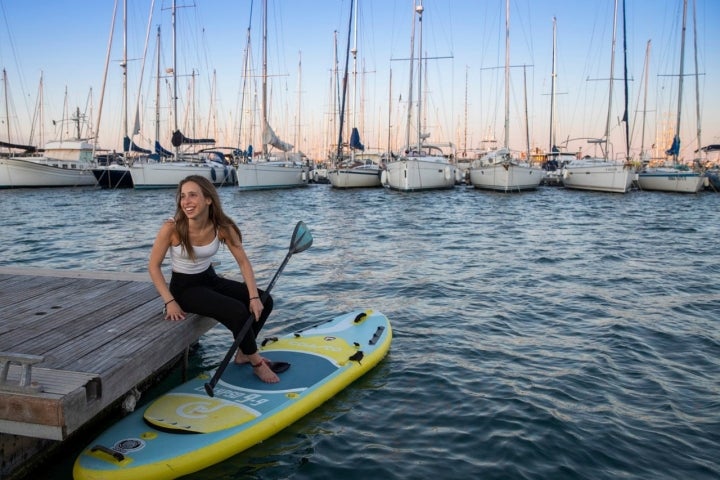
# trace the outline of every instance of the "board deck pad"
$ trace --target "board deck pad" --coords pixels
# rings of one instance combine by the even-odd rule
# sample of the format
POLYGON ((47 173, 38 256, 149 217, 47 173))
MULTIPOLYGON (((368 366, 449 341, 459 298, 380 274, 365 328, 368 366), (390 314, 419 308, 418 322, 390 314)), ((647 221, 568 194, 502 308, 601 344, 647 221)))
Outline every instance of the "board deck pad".
POLYGON ((263 382, 254 374, 251 365, 229 364, 214 389, 214 398, 207 395, 204 385, 211 378, 212 372, 206 372, 160 396, 147 406, 124 418, 104 432, 78 456, 73 471, 74 479, 135 479, 139 478, 170 479, 189 474, 224 460, 266 439, 313 410, 374 367, 389 351, 392 335, 390 324, 385 315, 371 310, 359 310, 264 343, 260 350, 262 356, 272 361, 290 362, 290 369, 279 374, 280 382, 272 384, 263 382))
POLYGON ((252 368, 249 364, 241 365, 230 364, 223 374, 215 389, 215 398, 208 397, 205 391, 193 393, 170 393, 159 398, 146 409, 143 419, 159 428, 182 430, 188 432, 205 433, 234 427, 258 417, 286 400, 284 393, 298 392, 328 376, 338 368, 330 362, 316 355, 287 351, 289 352, 263 352, 263 356, 273 361, 288 361, 292 367, 280 375, 281 381, 274 384, 262 382, 253 372, 252 368), (264 409, 259 411, 218 397, 223 396, 231 396, 240 384, 243 392, 257 391, 279 393, 263 404, 264 409))

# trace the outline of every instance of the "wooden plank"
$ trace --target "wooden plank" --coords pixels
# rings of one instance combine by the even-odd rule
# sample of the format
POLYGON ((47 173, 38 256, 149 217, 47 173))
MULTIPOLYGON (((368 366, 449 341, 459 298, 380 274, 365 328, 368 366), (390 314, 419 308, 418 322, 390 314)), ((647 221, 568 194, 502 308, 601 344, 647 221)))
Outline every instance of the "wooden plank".
MULTIPOLYGON (((137 342, 154 344, 157 337, 172 336, 172 323, 163 320, 158 310, 159 306, 155 294, 147 301, 148 295, 136 295, 135 300, 139 302, 146 299, 145 303, 135 305, 134 309, 115 316, 112 310, 99 313, 97 320, 98 326, 76 332, 76 338, 68 339, 68 343, 60 344, 54 349, 47 351, 48 355, 54 356, 58 362, 57 367, 70 370, 87 371, 102 373, 106 362, 115 363, 133 352, 123 350, 123 345, 135 337, 137 342)), ((177 351, 177 346, 171 350, 177 351)))
POLYGON ((11 276, 7 275, 2 275, 0 282, 0 305, 5 305, 10 300, 17 298, 18 294, 24 297, 37 296, 42 294, 47 285, 57 282, 57 279, 50 277, 11 276))
MULTIPOLYGON (((80 372, 36 367, 32 369, 32 380, 43 387, 42 391, 32 395, 50 398, 56 398, 69 393, 80 387, 84 387, 96 382, 98 384, 90 386, 94 392, 101 390, 100 377, 94 373, 80 372)), ((20 366, 12 364, 8 373, 8 379, 14 381, 18 381, 21 374, 21 370, 20 366)))
MULTIPOLYGON (((22 425, 32 425, 36 427, 50 427, 47 431, 52 433, 52 438, 58 439, 53 435, 64 435, 80 427, 88 419, 85 414, 88 404, 99 400, 102 390, 100 377, 94 374, 50 369, 36 368, 33 372, 33 379, 43 387, 40 392, 29 394, 2 391, 2 401, 0 401, 0 421, 5 422, 5 432, 26 435, 28 430, 22 425)), ((18 380, 22 369, 12 364, 8 376, 10 380, 18 380)))
MULTIPOLYGON (((65 439, 67 435, 65 428, 55 426, 5 420, 0 419, 0 437, 12 436, 16 436, 30 440, 41 441, 37 439, 43 439, 61 441, 65 439)), ((13 462, 3 455, 3 464, 13 462)))
MULTIPOLYGON (((112 325, 117 322, 118 314, 129 311, 127 298, 105 294, 101 298, 79 299, 79 303, 46 315, 41 324, 32 323, 14 336, 15 342, 14 349, 22 351, 37 352, 53 355, 53 349, 59 345, 64 345, 80 338, 85 342, 86 333, 100 329, 104 331, 121 335, 123 330, 117 329, 121 326, 112 325)), ((133 302, 154 300, 158 298, 154 288, 143 285, 142 291, 136 286, 126 286, 133 297, 133 302)))
MULTIPOLYGON (((56 439, 62 439, 119 399, 134 387, 145 382, 180 356, 186 348, 217 323, 213 320, 192 315, 182 322, 165 321, 161 314, 162 304, 147 274, 124 275, 113 272, 76 272, 23 270, 17 273, 0 267, 0 350, 15 354, 41 355, 45 360, 32 369, 32 380, 42 385, 44 391, 36 394, 0 392, 0 432, 56 439)), ((15 379, 17 366, 13 365, 11 378, 15 379)))

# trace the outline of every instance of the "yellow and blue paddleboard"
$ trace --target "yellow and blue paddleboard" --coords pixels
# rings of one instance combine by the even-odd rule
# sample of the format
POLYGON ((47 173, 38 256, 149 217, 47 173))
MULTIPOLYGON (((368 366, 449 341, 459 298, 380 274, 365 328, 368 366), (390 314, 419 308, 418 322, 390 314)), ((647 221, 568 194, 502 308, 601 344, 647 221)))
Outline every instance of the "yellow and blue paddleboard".
POLYGON ((279 375, 280 383, 266 384, 255 376, 250 365, 229 364, 214 389, 214 397, 208 397, 204 387, 211 374, 202 374, 170 391, 147 406, 126 417, 104 432, 82 451, 74 464, 73 475, 75 480, 146 479, 173 479, 216 464, 266 439, 312 411, 378 364, 389 351, 392 335, 390 323, 383 314, 369 310, 359 310, 339 316, 325 323, 269 341, 260 348, 262 355, 272 361, 290 362, 291 367, 279 375))

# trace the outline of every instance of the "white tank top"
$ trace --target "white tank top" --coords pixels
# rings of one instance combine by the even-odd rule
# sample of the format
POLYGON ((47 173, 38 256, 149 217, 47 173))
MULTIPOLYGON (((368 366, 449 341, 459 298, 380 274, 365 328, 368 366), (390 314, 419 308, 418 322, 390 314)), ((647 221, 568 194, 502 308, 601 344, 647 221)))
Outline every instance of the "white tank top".
POLYGON ((217 253, 220 243, 217 233, 210 244, 203 246, 192 246, 196 257, 195 260, 191 259, 182 245, 175 246, 171 246, 170 254, 171 258, 172 271, 185 274, 194 274, 201 273, 208 269, 211 265, 213 256, 217 253))

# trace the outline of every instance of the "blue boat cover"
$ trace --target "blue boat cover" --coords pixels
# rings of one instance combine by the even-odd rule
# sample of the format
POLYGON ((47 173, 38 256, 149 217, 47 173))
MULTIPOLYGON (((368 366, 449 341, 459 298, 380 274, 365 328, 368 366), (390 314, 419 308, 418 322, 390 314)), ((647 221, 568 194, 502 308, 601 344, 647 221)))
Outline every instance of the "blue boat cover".
POLYGON ((359 133, 357 128, 353 127, 350 138, 349 147, 352 149, 357 150, 364 151, 364 145, 360 142, 360 138, 359 133))
POLYGON ((123 151, 126 152, 130 151, 145 154, 149 154, 153 153, 150 150, 140 147, 133 142, 129 137, 125 136, 123 140, 123 151))
POLYGON ((173 153, 164 148, 157 140, 155 143, 155 152, 158 156, 165 157, 172 157, 173 153))

